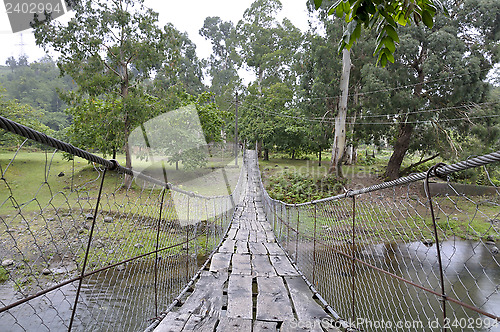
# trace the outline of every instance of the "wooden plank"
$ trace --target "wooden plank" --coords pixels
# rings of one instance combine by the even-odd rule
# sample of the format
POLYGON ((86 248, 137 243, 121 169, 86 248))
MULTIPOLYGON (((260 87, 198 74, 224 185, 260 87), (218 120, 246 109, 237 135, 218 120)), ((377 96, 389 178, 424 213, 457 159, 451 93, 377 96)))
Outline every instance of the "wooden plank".
POLYGON ((232 274, 229 278, 228 289, 227 293, 228 297, 227 316, 229 318, 235 318, 252 319, 252 311, 253 307, 252 294, 252 276, 244 276, 236 275, 232 274))
POLYGON ((166 316, 154 330, 153 332, 179 332, 183 329, 191 314, 187 313, 183 314, 179 314, 178 312, 169 312, 166 316))
POLYGON ((253 275, 256 276, 277 276, 276 272, 274 268, 271 264, 269 260, 269 256, 265 255, 254 255, 256 256, 252 256, 252 261, 253 275))
POLYGON ((206 316, 206 317, 198 315, 192 315, 187 322, 182 331, 186 331, 209 332, 213 332, 218 321, 218 316, 214 315, 215 316, 206 316))
POLYGON ((228 271, 232 255, 231 253, 215 253, 212 257, 210 266, 209 271, 212 272, 226 272, 228 271))
POLYGON ((220 321, 216 331, 219 332, 225 332, 229 331, 234 332, 248 332, 252 331, 252 322, 251 320, 243 319, 238 319, 223 317, 220 321))
POLYGON ((260 321, 256 320, 253 325, 253 331, 267 331, 271 332, 273 331, 277 331, 277 322, 272 322, 260 321))
POLYGON ((256 318, 260 320, 273 321, 284 321, 293 319, 292 305, 283 281, 281 277, 258 277, 257 280, 258 289, 257 302, 257 309, 256 318))
POLYGON ((263 232, 258 232, 257 235, 257 243, 263 243, 267 242, 267 238, 265 232, 261 231, 263 232))
POLYGON ((273 231, 271 230, 266 230, 265 232, 267 240, 267 242, 276 242, 276 239, 273 231))
MULTIPOLYGON (((322 326, 323 326, 322 322, 318 320, 314 321, 299 321, 294 320, 290 321, 285 321, 282 325, 280 329, 280 332, 300 332, 304 331, 323 332, 322 326)), ((336 330, 336 332, 340 332, 340 330, 336 330)), ((327 330, 330 331, 334 332, 334 330, 327 330)))
POLYGON ((225 240, 220 247, 218 251, 221 253, 233 253, 234 251, 235 241, 233 240, 225 240))
POLYGON ((186 300, 178 312, 181 313, 187 313, 204 316, 203 317, 216 315, 218 316, 222 308, 223 285, 228 278, 227 273, 214 273, 207 271, 203 271, 199 279, 194 286, 194 291, 186 300))
POLYGON ((263 243, 256 242, 254 243, 250 242, 248 243, 250 251, 252 255, 267 255, 268 253, 266 248, 263 244, 263 243))
POLYGON ((237 233, 235 237, 235 240, 242 241, 248 241, 249 234, 249 230, 247 229, 242 229, 240 228, 237 233))
POLYGON ((279 244, 273 243, 264 243, 264 244, 267 249, 269 253, 269 255, 284 255, 284 253, 282 249, 277 245, 279 244))
POLYGON ((250 231, 248 242, 250 243, 254 243, 257 242, 257 235, 258 231, 256 230, 252 230, 254 231, 250 231))
POLYGON ((232 259, 232 274, 245 275, 251 275, 251 270, 250 255, 237 254, 233 254, 232 259))
POLYGON ((276 271, 279 276, 297 276, 301 275, 298 272, 292 265, 286 256, 285 256, 271 255, 273 256, 269 256, 271 263, 274 267, 276 271))
POLYGON ((288 286, 291 298, 299 321, 309 321, 320 320, 324 319, 331 318, 323 309, 313 298, 313 294, 305 282, 302 277, 285 277, 285 280, 288 286))
POLYGON ((234 239, 235 236, 237 232, 238 229, 234 224, 228 232, 227 235, 227 239, 234 239))
POLYGON ((243 241, 236 241, 236 253, 241 254, 249 254, 248 243, 249 242, 243 241))

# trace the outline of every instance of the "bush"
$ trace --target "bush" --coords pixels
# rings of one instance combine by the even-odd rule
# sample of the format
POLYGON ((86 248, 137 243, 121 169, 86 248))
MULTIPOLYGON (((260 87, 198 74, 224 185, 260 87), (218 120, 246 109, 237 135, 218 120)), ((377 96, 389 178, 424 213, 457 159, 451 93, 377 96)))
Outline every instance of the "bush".
POLYGON ((317 179, 310 175, 305 175, 293 172, 286 172, 270 177, 267 181, 266 189, 271 197, 288 203, 300 203, 318 199, 332 196, 342 192, 346 181, 345 179, 339 179, 332 175, 327 175, 317 179))

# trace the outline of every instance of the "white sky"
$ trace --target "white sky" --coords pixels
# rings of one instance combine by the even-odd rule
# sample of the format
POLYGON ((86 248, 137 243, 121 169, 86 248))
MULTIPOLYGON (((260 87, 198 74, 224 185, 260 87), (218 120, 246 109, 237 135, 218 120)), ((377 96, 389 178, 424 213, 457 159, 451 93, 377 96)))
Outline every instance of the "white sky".
MULTIPOLYGON (((191 39, 197 46, 197 53, 200 58, 207 58, 211 53, 211 44, 198 34, 199 29, 203 26, 204 19, 209 16, 217 16, 226 21, 231 21, 235 24, 241 19, 245 10, 249 7, 253 0, 193 0, 189 1, 167 0, 145 0, 145 4, 159 13, 159 23, 161 27, 169 22, 182 32, 186 31, 191 39)), ((4 65, 7 58, 11 56, 17 58, 24 52, 28 57, 29 61, 36 61, 45 55, 44 51, 36 46, 32 33, 27 30, 21 33, 12 34, 5 7, 0 4, 0 65, 4 65)), ((288 17, 294 25, 305 31, 308 26, 307 17, 306 0, 282 0, 283 10, 279 18, 288 17)))

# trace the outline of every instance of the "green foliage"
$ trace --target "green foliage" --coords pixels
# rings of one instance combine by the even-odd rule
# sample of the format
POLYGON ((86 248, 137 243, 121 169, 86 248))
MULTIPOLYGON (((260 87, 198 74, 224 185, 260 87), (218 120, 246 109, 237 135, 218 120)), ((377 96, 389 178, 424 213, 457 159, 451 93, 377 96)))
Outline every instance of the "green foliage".
POLYGON ((0 266, 0 283, 4 282, 8 280, 9 280, 9 275, 6 269, 0 266))
MULTIPOLYGON (((8 119, 24 125, 49 135, 53 134, 53 131, 41 122, 40 119, 43 118, 43 112, 35 110, 30 106, 26 104, 23 104, 14 99, 8 99, 5 94, 5 90, 0 85, 0 115, 8 119)), ((0 145, 17 145, 24 141, 22 137, 2 130, 0 133, 0 145)))
POLYGON ((28 64, 27 58, 21 56, 17 61, 14 57, 9 58, 6 62, 12 70, 5 75, 0 75, 0 82, 6 90, 5 94, 8 99, 16 99, 21 103, 30 105, 34 109, 44 112, 40 121, 54 130, 60 130, 68 126, 70 118, 64 112, 65 104, 58 95, 58 91, 70 90, 74 86, 69 77, 61 77, 59 70, 54 61, 47 56, 37 61, 28 64))
POLYGON ((204 22, 203 27, 199 30, 199 34, 212 43, 212 51, 207 64, 209 73, 212 79, 211 83, 210 90, 215 96, 216 101, 220 108, 225 109, 229 109, 237 91, 242 89, 242 82, 237 73, 237 69, 241 64, 241 59, 237 52, 238 38, 235 27, 232 22, 224 21, 219 17, 207 17, 204 22))
POLYGON ((335 195, 343 191, 346 180, 337 178, 331 175, 326 175, 318 179, 308 174, 302 174, 295 172, 285 172, 271 176, 266 180, 268 181, 266 188, 271 197, 289 203, 300 203, 335 195))
MULTIPOLYGON (((105 118, 106 122, 100 122, 92 124, 111 130, 115 142, 111 148, 122 147, 126 154, 126 167, 132 167, 126 139, 133 128, 155 116, 155 111, 148 103, 150 99, 141 84, 150 78, 153 73, 163 70, 167 71, 174 66, 178 56, 179 33, 170 25, 160 28, 158 24, 158 14, 144 6, 144 0, 105 1, 101 0, 87 0, 75 3, 73 16, 67 23, 51 20, 47 22, 34 22, 34 32, 37 44, 47 49, 52 49, 59 53, 58 63, 61 73, 71 76, 78 86, 77 92, 67 97, 67 103, 83 112, 88 111, 100 114, 90 119, 95 120, 105 118), (102 102, 95 107, 91 104, 98 98, 102 102), (111 109, 108 105, 119 105, 118 109, 111 109), (121 137, 121 145, 117 142, 121 137)), ((102 150, 110 149, 102 145, 97 147, 102 150)), ((79 131, 75 134, 87 135, 85 131, 79 131)))
MULTIPOLYGON (((414 0, 410 1, 404 0, 376 1, 348 0, 338 0, 327 9, 328 15, 335 15, 340 18, 344 17, 347 26, 339 44, 339 53, 343 48, 351 49, 356 40, 360 38, 362 28, 369 29, 375 29, 378 34, 374 55, 378 54, 378 60, 384 68, 388 61, 394 63, 395 60, 394 55, 399 38, 397 31, 398 26, 405 26, 413 22, 418 25, 421 22, 430 29, 434 26, 434 17, 438 11, 447 11, 440 0, 414 0)), ((319 9, 324 0, 314 0, 315 8, 319 9)))

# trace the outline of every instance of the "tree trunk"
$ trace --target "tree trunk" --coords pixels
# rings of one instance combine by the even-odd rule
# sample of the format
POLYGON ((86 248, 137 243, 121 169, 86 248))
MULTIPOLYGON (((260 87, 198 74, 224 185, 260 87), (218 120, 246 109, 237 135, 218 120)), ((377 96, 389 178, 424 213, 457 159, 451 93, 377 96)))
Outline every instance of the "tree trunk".
POLYGON ((268 161, 269 159, 269 150, 268 148, 264 148, 264 156, 263 160, 268 161))
POLYGON ((321 167, 322 153, 321 148, 319 151, 319 165, 318 163, 319 167, 321 167))
POLYGON ((291 154, 292 160, 295 160, 295 150, 292 150, 292 156, 291 154))
POLYGON ((394 150, 388 163, 385 175, 386 179, 393 180, 399 178, 400 170, 402 162, 407 151, 409 147, 414 127, 410 124, 401 124, 399 128, 399 132, 398 137, 394 145, 394 150))
POLYGON ((260 140, 258 140, 256 146, 257 150, 257 154, 258 158, 262 158, 262 141, 260 140))
POLYGON ((343 177, 342 170, 342 165, 341 165, 344 154, 346 139, 346 119, 347 113, 348 91, 350 70, 351 66, 350 55, 350 51, 344 48, 343 53, 343 69, 340 84, 340 86, 342 93, 339 103, 339 108, 338 113, 335 119, 335 126, 334 141, 332 149, 332 156, 330 166, 328 173, 330 174, 334 174, 338 177, 343 177))
MULTIPOLYGON (((128 138, 131 131, 132 130, 130 121, 129 116, 127 104, 127 100, 129 89, 129 83, 128 70, 126 64, 122 64, 121 72, 122 76, 121 89, 121 95, 123 102, 123 109, 125 113, 124 124, 124 132, 125 144, 124 146, 126 161, 125 167, 130 169, 132 168, 131 155, 130 155, 128 138)), ((125 187, 128 188, 131 186, 132 180, 132 176, 125 174, 124 180, 125 187)))

